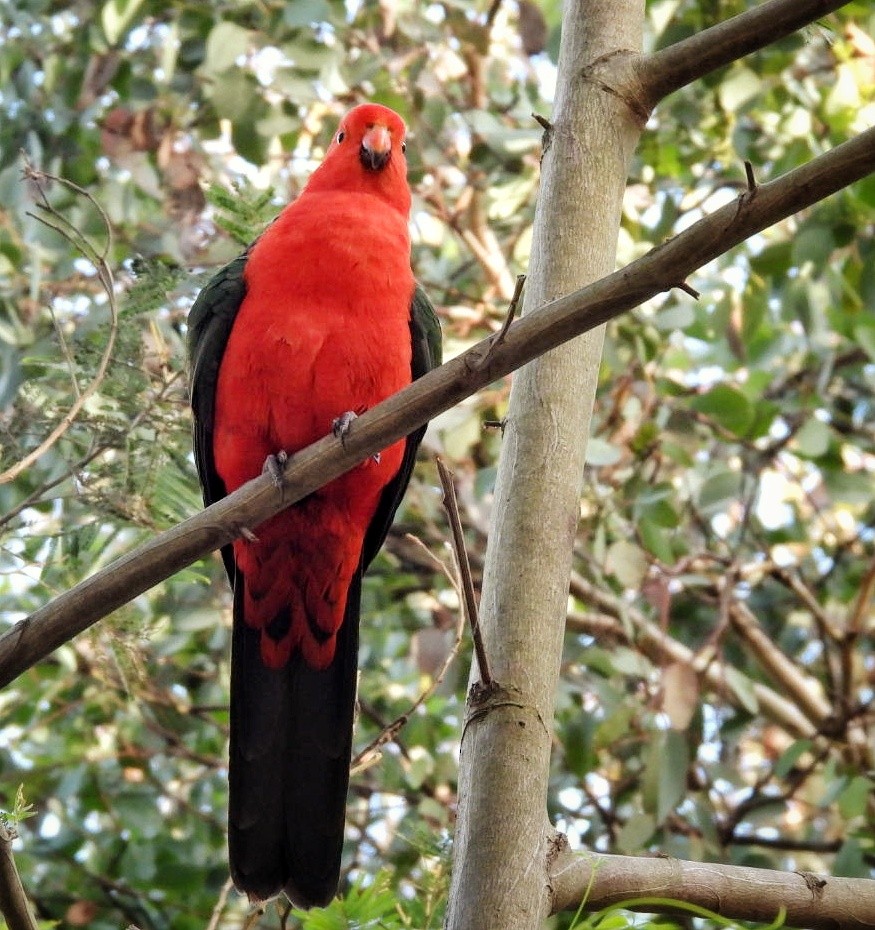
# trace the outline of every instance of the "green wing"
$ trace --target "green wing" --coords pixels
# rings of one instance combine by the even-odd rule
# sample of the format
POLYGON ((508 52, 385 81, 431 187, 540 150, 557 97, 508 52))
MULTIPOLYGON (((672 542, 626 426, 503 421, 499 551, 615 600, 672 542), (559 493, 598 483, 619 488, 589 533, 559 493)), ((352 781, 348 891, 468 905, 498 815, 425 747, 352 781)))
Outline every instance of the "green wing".
MULTIPOLYGON (((365 536, 362 555, 362 570, 366 569, 383 544, 410 479, 415 462, 417 451, 426 430, 425 425, 408 436, 404 454, 398 473, 383 491, 374 517, 365 536)), ((442 359, 442 339, 440 325, 433 306, 422 287, 417 284, 411 304, 410 328, 412 347, 411 366, 413 381, 441 364, 442 359)))
MULTIPOLYGON (((190 391, 193 416, 193 432, 195 460, 202 487, 204 501, 207 506, 226 496, 227 490, 216 470, 213 453, 213 436, 216 390, 220 366, 235 318, 246 294, 244 270, 248 255, 244 253, 219 271, 202 289, 189 313, 188 320, 188 349, 190 365, 190 391)), ((230 545, 221 550, 226 569, 233 584, 234 574, 233 554, 230 545)))

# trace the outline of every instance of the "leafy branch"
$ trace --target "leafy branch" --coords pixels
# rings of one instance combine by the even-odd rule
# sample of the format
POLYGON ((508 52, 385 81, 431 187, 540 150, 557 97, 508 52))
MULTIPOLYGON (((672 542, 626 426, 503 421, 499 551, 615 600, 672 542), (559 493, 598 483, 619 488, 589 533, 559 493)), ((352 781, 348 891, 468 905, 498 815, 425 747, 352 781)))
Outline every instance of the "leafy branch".
MULTIPOLYGON (((33 184, 40 197, 39 208, 41 213, 29 215, 61 235, 95 266, 98 279, 107 297, 110 316, 109 332, 94 378, 82 391, 74 381, 75 400, 70 408, 55 427, 39 444, 16 463, 0 473, 0 484, 8 483, 18 477, 56 443, 74 423, 87 401, 96 393, 107 374, 118 331, 118 315, 113 274, 107 260, 112 241, 112 228, 106 212, 89 192, 71 181, 39 170, 26 161, 24 169, 24 178, 33 184), (52 206, 46 194, 46 184, 55 181, 88 200, 98 212, 104 225, 107 237, 103 248, 99 250, 86 238, 57 210, 52 206)), ((69 350, 62 338, 62 348, 66 356, 69 350)))

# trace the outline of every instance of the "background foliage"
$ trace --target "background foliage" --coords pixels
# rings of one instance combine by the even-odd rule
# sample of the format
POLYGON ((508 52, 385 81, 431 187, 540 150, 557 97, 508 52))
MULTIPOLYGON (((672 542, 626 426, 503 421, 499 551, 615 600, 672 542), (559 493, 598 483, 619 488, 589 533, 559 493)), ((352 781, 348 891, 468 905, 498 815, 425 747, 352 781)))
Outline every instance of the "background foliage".
MULTIPOLYGON (((183 347, 186 312, 199 285, 292 198, 319 159, 342 111, 366 98, 396 107, 409 122, 415 268, 440 311, 450 355, 500 326, 516 275, 526 267, 538 171, 540 132, 530 113, 549 114, 560 4, 308 0, 229 3, 21 0, 0 14, 0 471, 14 468, 85 394, 78 417, 44 453, 0 485, 0 612, 9 625, 144 538, 201 506, 189 446, 183 347), (99 283, 97 255, 75 249, 70 232, 78 229, 116 275, 114 302, 99 283), (23 164, 67 178, 94 199, 68 186, 22 180, 23 164)), ((692 279, 702 298, 671 294, 610 325, 581 510, 549 804, 574 845, 871 877, 875 866, 872 591, 875 581, 873 386, 875 379, 875 180, 870 179, 756 238, 692 279)), ((14 811, 19 785, 34 816, 21 821, 17 860, 39 915, 67 926, 177 928, 240 924, 246 906, 228 887, 224 835, 230 599, 216 558, 176 575, 62 649, 0 694, 0 807, 14 811)), ((738 192, 746 158, 765 179, 809 158, 875 121, 875 12, 858 1, 820 24, 671 97, 652 118, 629 181, 619 260, 632 259, 738 192)), ((441 926, 468 646, 448 674, 381 754, 366 753, 352 782, 345 898, 305 926, 441 926)), ((358 747, 364 749, 427 688, 453 642, 459 601, 440 561, 450 562, 433 463, 425 456, 384 554, 366 581, 358 747)), ((508 384, 498 383, 439 419, 426 441, 455 467, 474 567, 485 548, 491 489, 508 384)), ((737 0, 662 0, 647 4, 648 46, 663 46, 747 7, 737 0)))

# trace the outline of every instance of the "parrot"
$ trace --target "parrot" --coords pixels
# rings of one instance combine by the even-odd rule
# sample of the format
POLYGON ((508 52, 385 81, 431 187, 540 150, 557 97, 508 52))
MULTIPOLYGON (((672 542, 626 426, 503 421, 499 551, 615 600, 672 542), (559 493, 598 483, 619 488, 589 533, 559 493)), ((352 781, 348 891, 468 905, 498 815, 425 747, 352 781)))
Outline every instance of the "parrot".
MULTIPOLYGON (((356 416, 441 364, 441 336, 436 311, 411 271, 410 208, 404 120, 395 111, 374 102, 350 109, 304 188, 244 253, 221 269, 200 291, 187 319, 194 458, 207 507, 268 469, 280 481, 284 459, 331 432, 342 437, 356 416)), ((424 426, 223 547, 222 558, 233 592, 231 660, 228 836, 230 871, 236 887, 256 903, 284 892, 293 904, 305 908, 329 904, 339 884, 355 710, 362 576, 383 543, 407 485, 424 431, 424 426)))

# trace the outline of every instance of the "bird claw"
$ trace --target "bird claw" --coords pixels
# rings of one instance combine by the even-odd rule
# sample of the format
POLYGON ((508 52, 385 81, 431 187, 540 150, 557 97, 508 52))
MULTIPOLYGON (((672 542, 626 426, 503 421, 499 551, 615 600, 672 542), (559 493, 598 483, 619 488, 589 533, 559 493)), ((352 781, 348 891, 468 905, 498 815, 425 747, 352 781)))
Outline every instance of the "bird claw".
POLYGON ((353 410, 349 410, 336 417, 332 422, 332 432, 345 446, 345 439, 349 432, 352 424, 358 415, 353 410))
POLYGON ((275 455, 268 455, 263 465, 262 474, 269 474, 274 484, 278 489, 282 489, 284 474, 284 467, 289 458, 288 453, 282 450, 275 455))
POLYGON ((245 526, 240 526, 238 529, 239 535, 246 541, 250 543, 254 543, 258 542, 258 538, 254 532, 245 526))
MULTIPOLYGON (((351 410, 343 413, 332 421, 332 432, 341 442, 345 448, 345 440, 350 430, 353 421, 358 418, 358 414, 351 410)), ((381 458, 379 451, 370 458, 379 465, 381 458)))

